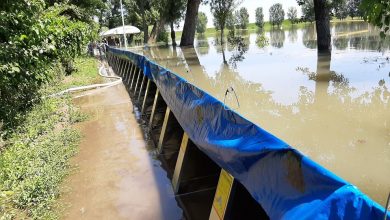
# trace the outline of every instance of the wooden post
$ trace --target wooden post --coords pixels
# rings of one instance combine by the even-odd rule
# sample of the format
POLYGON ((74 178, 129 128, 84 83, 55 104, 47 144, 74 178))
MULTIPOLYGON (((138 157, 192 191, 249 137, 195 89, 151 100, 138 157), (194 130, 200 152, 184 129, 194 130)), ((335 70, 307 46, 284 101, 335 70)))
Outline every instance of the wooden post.
POLYGON ((173 189, 175 194, 177 194, 179 190, 180 186, 181 179, 182 173, 182 168, 185 156, 186 156, 188 143, 189 139, 188 135, 184 132, 180 148, 176 164, 172 180, 173 189))
POLYGON ((209 220, 224 220, 230 204, 232 199, 231 198, 233 194, 234 188, 234 178, 227 172, 223 169, 222 168, 220 175, 217 187, 215 194, 214 199, 209 218, 209 220))
POLYGON ((153 120, 155 112, 157 107, 157 103, 159 98, 159 91, 157 88, 155 96, 152 110, 149 121, 149 127, 151 130, 152 126, 153 120))
POLYGON ((143 115, 145 110, 145 106, 147 98, 149 91, 151 81, 149 78, 147 84, 144 97, 141 109, 141 115, 143 115))

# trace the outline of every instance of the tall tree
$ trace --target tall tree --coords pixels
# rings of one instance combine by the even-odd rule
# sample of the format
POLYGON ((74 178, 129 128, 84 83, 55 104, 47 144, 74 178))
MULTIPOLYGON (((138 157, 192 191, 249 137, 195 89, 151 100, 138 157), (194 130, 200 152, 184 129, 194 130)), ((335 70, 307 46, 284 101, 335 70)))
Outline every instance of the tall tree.
POLYGON ((236 15, 237 23, 240 29, 247 29, 247 28, 249 21, 249 15, 248 11, 245 7, 241 7, 243 8, 240 8, 236 15))
POLYGON ((316 20, 317 40, 318 51, 321 52, 326 52, 331 50, 331 45, 330 24, 330 19, 329 10, 330 6, 327 2, 327 0, 314 0, 315 20, 316 20))
POLYGON ((314 1, 312 0, 302 0, 297 2, 301 5, 302 16, 302 20, 308 22, 314 22, 315 20, 314 5, 314 1))
POLYGON ((201 0, 188 0, 187 5, 185 20, 181 39, 180 46, 192 46, 194 42, 196 27, 196 23, 198 14, 199 6, 201 2, 201 0))
POLYGON ((162 15, 170 25, 171 33, 172 45, 176 47, 176 40, 174 28, 175 23, 179 21, 181 19, 182 15, 184 12, 186 4, 186 0, 162 0, 163 5, 162 10, 162 15))
POLYGON ((257 27, 261 30, 263 29, 264 23, 264 18, 263 9, 262 7, 258 7, 257 9, 256 7, 255 16, 255 23, 257 27))
POLYGON ((347 7, 348 15, 353 19, 355 17, 361 17, 362 15, 360 8, 359 9, 361 2, 361 0, 348 0, 347 3, 347 7))
POLYGON ((294 7, 289 7, 288 10, 287 14, 287 18, 289 19, 292 24, 296 23, 297 19, 297 9, 294 7))
POLYGON ((223 42, 224 34, 224 29, 228 18, 232 13, 235 9, 241 2, 240 0, 210 0, 210 5, 211 11, 213 15, 219 26, 220 32, 221 41, 221 45, 223 45, 224 41, 223 42))
POLYGON ((348 13, 347 4, 345 0, 341 0, 337 1, 333 1, 333 5, 332 3, 333 9, 333 13, 336 17, 337 18, 341 20, 345 19, 348 15, 348 13))
POLYGON ((199 12, 197 22, 196 29, 197 33, 203 34, 204 33, 205 33, 207 26, 208 19, 207 18, 206 14, 202 12, 199 12))
MULTIPOLYGON (((318 51, 321 52, 329 52, 331 49, 331 45, 330 24, 330 14, 329 14, 331 6, 331 2, 330 2, 326 0, 315 0, 313 1, 314 5, 314 9, 316 25, 317 35, 317 43, 318 51)), ((297 0, 298 4, 300 5, 304 5, 309 3, 311 1, 307 0, 297 0)))
POLYGON ((284 19, 285 14, 281 4, 279 3, 275 3, 277 4, 272 5, 269 10, 269 20, 272 25, 275 25, 280 26, 282 23, 284 19))

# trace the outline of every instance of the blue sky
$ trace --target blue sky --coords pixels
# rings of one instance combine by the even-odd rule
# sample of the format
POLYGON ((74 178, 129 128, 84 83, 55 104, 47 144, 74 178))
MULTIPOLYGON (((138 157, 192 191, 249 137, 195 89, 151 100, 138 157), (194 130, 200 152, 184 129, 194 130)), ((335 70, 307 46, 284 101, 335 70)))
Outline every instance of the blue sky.
MULTIPOLYGON (((282 0, 284 1, 278 0, 280 1, 272 0, 244 0, 238 7, 238 9, 242 7, 246 7, 248 9, 249 15, 249 19, 250 23, 256 22, 255 21, 255 9, 258 7, 263 7, 264 18, 266 22, 267 21, 269 20, 269 9, 273 4, 277 3, 281 3, 286 15, 288 7, 294 7, 297 9, 299 18, 301 16, 301 12, 300 8, 297 3, 296 0, 282 0)), ((208 27, 212 27, 213 25, 213 17, 210 11, 210 9, 209 5, 203 5, 203 3, 200 7, 199 11, 206 13, 206 14, 208 18, 208 27)))

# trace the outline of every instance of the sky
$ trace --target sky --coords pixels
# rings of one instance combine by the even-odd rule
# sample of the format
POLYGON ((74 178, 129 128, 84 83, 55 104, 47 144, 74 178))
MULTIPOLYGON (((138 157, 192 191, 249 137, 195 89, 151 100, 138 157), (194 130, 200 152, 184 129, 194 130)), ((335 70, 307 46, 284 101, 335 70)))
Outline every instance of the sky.
MULTIPOLYGON (((269 20, 269 9, 273 4, 277 3, 281 3, 285 12, 285 19, 287 19, 287 9, 290 7, 294 7, 296 8, 298 13, 298 17, 302 16, 301 15, 301 11, 300 8, 295 0, 244 0, 243 1, 240 6, 239 4, 238 9, 242 7, 246 7, 248 9, 249 15, 249 19, 250 23, 254 23, 255 21, 255 9, 258 7, 263 7, 264 18, 265 22, 269 20)), ((213 17, 210 11, 210 6, 201 4, 199 10, 200 11, 206 13, 206 14, 208 18, 208 22, 207 27, 213 27, 213 17)))

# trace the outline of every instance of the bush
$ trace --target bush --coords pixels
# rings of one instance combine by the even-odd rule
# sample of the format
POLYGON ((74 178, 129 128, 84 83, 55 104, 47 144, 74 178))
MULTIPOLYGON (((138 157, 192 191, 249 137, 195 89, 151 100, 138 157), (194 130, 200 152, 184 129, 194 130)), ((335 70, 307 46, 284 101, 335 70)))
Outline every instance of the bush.
MULTIPOLYGON (((0 7, 0 45, 2 49, 0 51, 0 119, 6 127, 15 126, 13 122, 19 113, 24 112, 30 108, 34 102, 39 101, 39 96, 38 92, 41 87, 51 81, 55 75, 50 69, 51 63, 64 61, 64 63, 68 65, 74 57, 83 51, 84 46, 93 35, 94 29, 87 23, 71 19, 65 14, 70 12, 75 7, 63 5, 57 5, 47 8, 44 2, 40 0, 22 1, 5 0, 0 7)), ((68 71, 72 71, 71 67, 68 71)))

